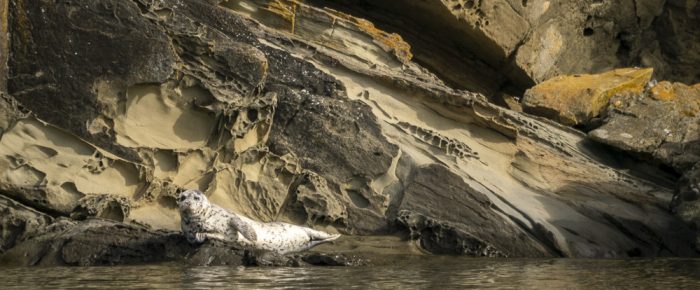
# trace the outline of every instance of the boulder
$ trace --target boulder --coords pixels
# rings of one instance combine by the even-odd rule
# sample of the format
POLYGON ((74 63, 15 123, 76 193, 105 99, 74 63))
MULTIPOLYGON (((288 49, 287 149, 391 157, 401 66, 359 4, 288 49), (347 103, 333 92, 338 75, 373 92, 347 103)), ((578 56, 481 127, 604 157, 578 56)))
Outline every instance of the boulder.
POLYGON ((677 172, 682 173, 690 169, 696 162, 700 161, 700 138, 698 124, 700 120, 700 89, 680 83, 671 83, 663 80, 649 90, 648 94, 636 94, 629 96, 618 96, 613 98, 603 125, 589 133, 590 138, 599 142, 610 145, 621 150, 633 153, 645 158, 652 159, 673 169, 677 172))
POLYGON ((567 126, 585 124, 593 118, 598 116, 607 109, 610 98, 617 94, 629 95, 634 94, 642 94, 653 73, 653 69, 643 69, 629 68, 627 69, 618 69, 599 74, 592 74, 558 76, 545 81, 527 90, 522 100, 523 111, 548 118, 567 126))

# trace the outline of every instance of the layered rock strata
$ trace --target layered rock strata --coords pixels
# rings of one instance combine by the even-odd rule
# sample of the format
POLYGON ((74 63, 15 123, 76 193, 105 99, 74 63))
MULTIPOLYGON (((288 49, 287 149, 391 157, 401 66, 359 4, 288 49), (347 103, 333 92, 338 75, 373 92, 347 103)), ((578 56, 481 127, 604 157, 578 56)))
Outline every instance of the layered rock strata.
MULTIPOLYGON (((10 3, 11 41, 9 91, 0 104, 3 114, 0 144, 0 193, 20 204, 54 218, 72 216, 77 219, 99 216, 126 229, 123 237, 160 241, 147 248, 154 261, 184 252, 170 250, 152 230, 177 230, 180 224, 175 199, 178 189, 195 188, 204 191, 213 203, 261 221, 287 221, 352 236, 408 236, 421 251, 478 256, 529 257, 561 256, 572 257, 694 256, 693 231, 666 209, 673 195, 671 179, 657 169, 636 164, 588 140, 584 134, 555 123, 495 106, 479 93, 452 89, 412 59, 410 47, 400 36, 380 31, 366 20, 293 1, 119 1, 113 0, 54 2, 21 0, 10 3), (151 229, 132 229, 134 223, 151 229)), ((39 238, 22 239, 16 249, 37 249, 36 245, 59 243, 61 238, 48 233, 39 238)), ((90 241, 90 220, 65 229, 90 241)), ((75 264, 95 264, 80 254, 66 258, 64 250, 61 258, 75 264)), ((104 260, 135 262, 128 257, 104 260)), ((97 250, 109 253, 110 245, 97 250)))

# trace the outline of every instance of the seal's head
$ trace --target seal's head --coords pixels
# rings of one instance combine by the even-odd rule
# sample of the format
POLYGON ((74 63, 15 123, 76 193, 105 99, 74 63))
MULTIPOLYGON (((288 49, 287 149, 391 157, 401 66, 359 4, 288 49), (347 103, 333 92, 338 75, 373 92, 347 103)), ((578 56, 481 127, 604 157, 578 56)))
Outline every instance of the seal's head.
POLYGON ((191 189, 183 192, 179 195, 178 201, 180 212, 187 213, 191 215, 196 215, 202 213, 210 206, 208 201, 205 195, 200 191, 195 189, 191 189))

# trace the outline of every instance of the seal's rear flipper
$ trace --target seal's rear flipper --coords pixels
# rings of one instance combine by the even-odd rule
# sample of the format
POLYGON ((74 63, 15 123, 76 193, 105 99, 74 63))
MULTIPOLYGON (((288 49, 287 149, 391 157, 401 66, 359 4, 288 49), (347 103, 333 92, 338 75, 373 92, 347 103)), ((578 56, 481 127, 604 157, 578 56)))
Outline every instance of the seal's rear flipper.
POLYGON ((338 234, 332 235, 326 234, 328 237, 324 239, 316 240, 312 240, 309 242, 309 246, 305 249, 309 249, 316 246, 320 244, 331 242, 339 238, 342 235, 338 234))
POLYGON ((311 229, 307 228, 302 228, 309 236, 312 241, 327 241, 325 240, 331 241, 336 239, 340 237, 342 235, 338 234, 329 234, 324 232, 311 229))

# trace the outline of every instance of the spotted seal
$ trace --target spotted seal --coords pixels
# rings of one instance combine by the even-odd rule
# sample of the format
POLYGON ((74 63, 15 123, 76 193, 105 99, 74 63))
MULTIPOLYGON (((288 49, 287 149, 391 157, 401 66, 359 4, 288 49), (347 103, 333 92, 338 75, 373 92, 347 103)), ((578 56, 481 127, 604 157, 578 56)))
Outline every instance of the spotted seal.
POLYGON ((336 240, 341 235, 333 235, 308 228, 280 222, 263 223, 252 220, 246 217, 232 212, 210 203, 205 195, 200 190, 186 190, 180 194, 178 199, 182 231, 190 243, 201 243, 208 239, 215 239, 231 241, 250 248, 273 251, 281 254, 306 250, 320 244, 336 240))

